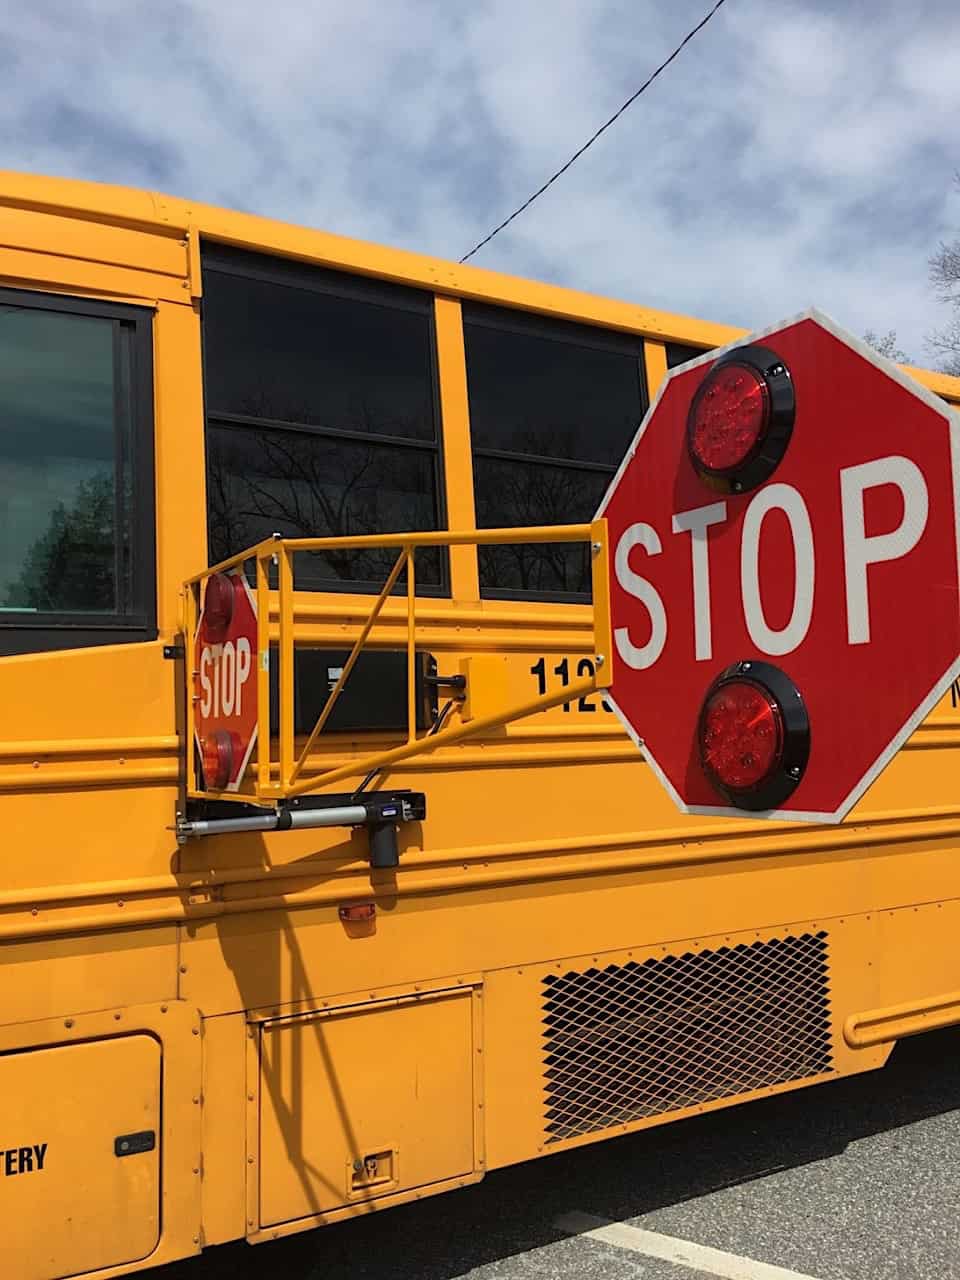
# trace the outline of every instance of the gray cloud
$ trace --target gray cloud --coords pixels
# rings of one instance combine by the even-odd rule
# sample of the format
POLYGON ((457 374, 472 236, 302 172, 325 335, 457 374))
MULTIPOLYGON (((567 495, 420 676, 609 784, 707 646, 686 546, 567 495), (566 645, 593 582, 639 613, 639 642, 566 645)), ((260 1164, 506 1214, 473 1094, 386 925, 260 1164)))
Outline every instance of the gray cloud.
MULTIPOLYGON (((706 0, 551 0, 390 0, 279 0, 270 7, 248 0, 188 0, 160 6, 140 0, 39 0, 8 15, 0 79, 1 163, 12 168, 149 187, 455 258, 519 203, 606 118, 703 14, 706 0)), ((960 101, 960 8, 943 0, 916 7, 869 0, 731 0, 677 62, 558 184, 477 258, 480 264, 752 327, 816 303, 856 330, 898 328, 901 344, 921 358, 923 334, 942 319, 926 280, 926 259, 938 240, 960 224, 960 203, 951 192, 960 101)))

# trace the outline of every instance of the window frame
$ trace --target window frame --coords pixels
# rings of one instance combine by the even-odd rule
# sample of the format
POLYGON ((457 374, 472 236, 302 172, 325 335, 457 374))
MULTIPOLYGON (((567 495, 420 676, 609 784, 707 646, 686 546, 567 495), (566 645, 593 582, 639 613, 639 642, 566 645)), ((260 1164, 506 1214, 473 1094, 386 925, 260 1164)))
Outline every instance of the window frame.
POLYGON ((0 657, 126 643, 141 643, 157 640, 156 496, 155 491, 155 428, 153 386, 153 310, 147 307, 88 299, 83 297, 0 287, 0 303, 26 309, 111 320, 113 328, 115 468, 128 458, 125 452, 129 440, 131 486, 129 524, 131 567, 130 610, 125 613, 0 612, 0 657))
MULTIPOLYGON (((201 322, 203 371, 205 465, 209 475, 209 427, 241 429, 248 428, 288 432, 389 448, 403 448, 432 456, 433 495, 436 509, 436 532, 448 528, 444 459, 444 437, 441 407, 434 294, 423 289, 285 257, 204 241, 201 261, 203 275, 222 274, 381 307, 391 311, 402 311, 426 317, 433 439, 420 439, 318 424, 292 422, 214 409, 208 396, 206 328, 201 322)), ((323 593, 375 595, 383 589, 383 581, 310 576, 301 589, 323 593)), ((438 548, 440 582, 425 584, 417 574, 416 595, 428 598, 451 598, 451 576, 447 548, 438 548)), ((210 563, 208 501, 204 528, 207 539, 207 559, 210 563)), ((406 592, 402 577, 393 594, 406 592)))
MULTIPOLYGON (((464 361, 469 403, 469 363, 467 329, 471 325, 588 348, 607 352, 616 351, 636 359, 641 409, 638 427, 649 407, 650 401, 644 354, 644 336, 640 333, 605 328, 577 320, 559 319, 491 303, 464 300, 462 304, 462 323, 464 335, 464 361)), ((478 504, 476 459, 488 459, 521 465, 546 466, 584 473, 605 474, 612 480, 620 464, 560 458, 476 445, 470 421, 470 444, 474 486, 474 501, 478 504)), ((484 586, 481 574, 480 551, 478 547, 478 577, 481 600, 566 604, 590 604, 591 592, 541 591, 513 588, 484 586)))

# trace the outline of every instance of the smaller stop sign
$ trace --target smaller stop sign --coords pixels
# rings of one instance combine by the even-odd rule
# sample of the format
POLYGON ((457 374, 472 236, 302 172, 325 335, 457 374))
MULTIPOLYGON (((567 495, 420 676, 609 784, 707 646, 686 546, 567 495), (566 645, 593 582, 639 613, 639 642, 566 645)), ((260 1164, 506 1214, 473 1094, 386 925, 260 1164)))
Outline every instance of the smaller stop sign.
POLYGON ((597 513, 608 521, 613 647, 610 701, 678 806, 686 812, 767 816, 818 821, 840 821, 960 673, 960 419, 942 401, 817 311, 672 370, 659 391, 597 513))
POLYGON ((215 791, 238 791, 257 738, 257 656, 258 640, 256 603, 241 569, 212 575, 206 580, 194 644, 195 693, 194 698, 195 735, 203 771, 205 789, 215 791))

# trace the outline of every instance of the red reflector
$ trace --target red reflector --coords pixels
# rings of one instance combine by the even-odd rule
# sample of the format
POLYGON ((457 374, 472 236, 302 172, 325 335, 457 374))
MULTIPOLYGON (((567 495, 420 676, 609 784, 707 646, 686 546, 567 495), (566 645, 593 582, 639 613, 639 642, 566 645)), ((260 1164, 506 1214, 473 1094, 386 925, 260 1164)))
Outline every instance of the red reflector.
POLYGON ((724 474, 743 466, 764 438, 770 423, 771 409, 769 388, 762 374, 745 364, 728 363, 712 370, 703 381, 692 404, 688 422, 688 444, 695 467, 712 474, 724 474))
POLYGON ((201 746, 202 766, 205 786, 209 789, 220 790, 225 788, 232 776, 234 760, 233 737, 227 730, 215 730, 202 739, 201 746))
POLYGON ((375 918, 376 912, 376 907, 374 903, 363 903, 339 907, 339 918, 344 922, 366 922, 375 918))
POLYGON ((224 573, 216 573, 208 579, 204 596, 203 615, 203 626, 206 637, 214 641, 223 638, 232 619, 234 607, 234 578, 224 573))
POLYGON ((781 767, 784 745, 783 715, 779 704, 759 686, 745 679, 732 679, 720 685, 707 698, 700 720, 700 751, 704 768, 713 781, 726 791, 745 791, 758 787, 781 767))

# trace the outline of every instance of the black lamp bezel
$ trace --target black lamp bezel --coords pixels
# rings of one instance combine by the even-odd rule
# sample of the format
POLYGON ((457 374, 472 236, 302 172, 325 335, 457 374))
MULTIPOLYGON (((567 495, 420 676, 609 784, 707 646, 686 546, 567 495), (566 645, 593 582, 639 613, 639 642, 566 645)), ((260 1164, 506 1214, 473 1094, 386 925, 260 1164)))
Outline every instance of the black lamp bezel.
POLYGON ((703 772, 714 789, 734 806, 747 811, 776 810, 795 790, 802 778, 809 758, 810 746, 810 726, 808 713, 798 688, 786 674, 774 665, 762 661, 744 660, 730 665, 711 683, 704 697, 697 726, 697 748, 703 772), (707 765, 703 749, 706 708, 712 696, 723 686, 734 681, 750 683, 756 686, 779 707, 783 728, 783 752, 777 769, 751 788, 732 788, 724 784, 707 765))
POLYGON ((686 435, 688 456, 699 477, 714 491, 739 494, 751 491, 768 479, 783 458, 791 437, 796 415, 796 397, 793 382, 787 365, 772 349, 758 344, 750 344, 730 350, 712 365, 694 396, 688 413, 686 435), (708 389, 713 373, 732 365, 743 365, 759 376, 767 387, 769 408, 769 423, 745 459, 734 467, 714 470, 705 466, 696 456, 692 442, 694 416, 700 402, 708 389))

